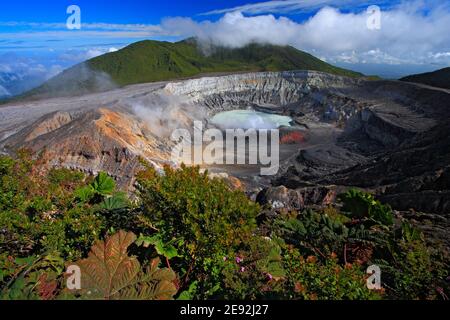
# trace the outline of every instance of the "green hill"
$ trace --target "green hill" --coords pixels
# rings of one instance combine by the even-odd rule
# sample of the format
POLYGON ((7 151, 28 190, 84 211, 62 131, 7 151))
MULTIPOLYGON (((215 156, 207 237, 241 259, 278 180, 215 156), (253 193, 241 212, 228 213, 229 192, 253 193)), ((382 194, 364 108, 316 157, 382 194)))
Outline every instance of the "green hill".
POLYGON ((363 76, 362 74, 333 66, 309 54, 288 46, 282 46, 251 44, 245 47, 236 49, 210 46, 207 51, 212 53, 204 55, 205 47, 202 51, 194 38, 174 43, 155 41, 143 41, 132 44, 116 52, 106 54, 92 59, 82 64, 77 65, 65 71, 47 82, 43 85, 25 94, 25 98, 37 98, 74 95, 107 90, 116 86, 177 79, 197 76, 201 74, 267 71, 312 70, 353 77, 363 76))
POLYGON ((399 80, 409 82, 419 83, 431 86, 443 88, 450 89, 450 67, 442 69, 432 72, 414 75, 408 76, 399 80))

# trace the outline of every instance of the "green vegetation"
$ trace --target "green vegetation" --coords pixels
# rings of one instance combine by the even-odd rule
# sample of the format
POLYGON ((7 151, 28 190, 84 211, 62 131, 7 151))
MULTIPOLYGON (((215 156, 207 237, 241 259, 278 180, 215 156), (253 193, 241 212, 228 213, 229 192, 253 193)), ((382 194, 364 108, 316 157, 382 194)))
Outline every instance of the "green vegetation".
POLYGON ((225 181, 209 178, 197 168, 166 169, 162 176, 149 166, 137 175, 137 191, 130 201, 127 195, 116 191, 114 180, 102 172, 94 178, 65 169, 45 169, 25 152, 20 152, 17 159, 0 156, 0 299, 323 299, 441 299, 448 291, 445 280, 448 275, 448 265, 437 248, 428 246, 423 234, 406 221, 397 221, 391 209, 377 201, 370 195, 352 189, 340 197, 342 204, 321 209, 298 212, 280 212, 276 217, 255 219, 264 209, 247 199, 243 192, 230 190, 225 181), (368 290, 366 268, 376 263, 382 269, 382 290, 368 290), (80 266, 82 289, 67 290, 65 269, 70 265, 80 266))
POLYGON ((363 75, 359 73, 333 66, 309 54, 288 46, 282 46, 251 44, 241 48, 233 49, 222 47, 210 47, 208 56, 203 53, 200 45, 193 39, 190 39, 175 43, 146 40, 132 44, 121 50, 103 55, 92 59, 82 64, 70 68, 41 86, 27 93, 22 97, 42 97, 72 95, 111 89, 114 85, 123 86, 133 84, 186 78, 211 73, 225 73, 271 71, 310 70, 320 71, 343 76, 358 77, 363 75), (108 81, 109 77, 112 81, 108 81))
POLYGON ((353 189, 347 192, 339 197, 343 204, 342 211, 347 212, 349 216, 353 218, 364 219, 370 219, 373 223, 388 226, 392 225, 394 221, 392 210, 388 205, 383 205, 378 201, 374 199, 373 195, 367 194, 357 190, 353 189))
POLYGON ((442 69, 432 72, 414 75, 408 76, 401 79, 401 81, 418 83, 436 87, 450 89, 450 67, 442 69))
POLYGON ((198 169, 194 168, 183 167, 182 171, 166 168, 164 176, 160 176, 152 167, 138 174, 139 192, 143 210, 143 220, 150 230, 155 230, 155 235, 162 243, 171 244, 175 249, 179 258, 174 265, 181 271, 180 275, 184 283, 188 283, 190 279, 202 279, 199 288, 202 297, 209 297, 219 290, 221 274, 218 265, 222 262, 224 257, 232 253, 242 244, 247 242, 251 237, 251 233, 256 227, 255 219, 258 212, 258 206, 247 199, 243 193, 238 191, 230 191, 224 181, 218 179, 210 180, 206 174, 199 174, 198 169))
POLYGON ((361 74, 329 65, 311 55, 288 46, 284 47, 269 45, 252 44, 242 48, 232 49, 221 47, 212 48, 210 55, 205 55, 198 49, 197 44, 194 40, 187 40, 176 43, 149 41, 138 42, 129 46, 123 50, 92 59, 88 64, 95 70, 105 72, 110 75, 115 82, 120 85, 166 80, 193 76, 204 73, 255 71, 316 70, 346 76, 361 76, 361 74))
POLYGON ((148 262, 148 266, 143 269, 136 256, 128 256, 128 247, 136 241, 136 236, 131 232, 121 231, 103 241, 98 241, 92 248, 87 258, 73 264, 80 267, 81 273, 83 275, 80 290, 72 293, 67 288, 65 292, 66 296, 71 294, 75 297, 79 297, 87 299, 105 299, 109 300, 113 299, 154 300, 165 300, 173 298, 177 291, 174 282, 176 275, 172 270, 166 268, 160 269, 159 266, 160 262, 159 258, 155 258, 148 262))

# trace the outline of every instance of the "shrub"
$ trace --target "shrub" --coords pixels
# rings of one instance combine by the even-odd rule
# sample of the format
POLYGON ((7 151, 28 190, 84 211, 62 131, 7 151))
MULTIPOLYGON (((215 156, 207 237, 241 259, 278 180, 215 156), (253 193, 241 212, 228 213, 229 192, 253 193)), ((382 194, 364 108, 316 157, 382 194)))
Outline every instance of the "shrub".
POLYGON ((379 201, 375 200, 371 194, 365 193, 355 189, 351 189, 346 193, 339 196, 339 200, 343 203, 342 211, 347 212, 351 217, 360 218, 358 219, 365 218, 371 219, 375 222, 387 226, 391 226, 393 223, 393 215, 392 210, 389 205, 382 205, 379 201))
POLYGON ((49 182, 55 185, 63 185, 67 187, 70 187, 75 185, 84 181, 84 177, 85 178, 83 173, 64 168, 54 168, 50 170, 48 174, 48 178, 49 182))
POLYGON ((239 251, 232 256, 226 257, 225 266, 223 271, 224 287, 223 297, 227 299, 251 299, 274 298, 279 297, 283 289, 282 284, 285 279, 286 273, 283 266, 282 250, 280 245, 277 240, 258 236, 254 236, 249 243, 245 245, 243 249, 239 251))
POLYGON ((79 259, 85 255, 94 241, 104 234, 106 230, 106 221, 103 215, 93 208, 85 207, 75 207, 55 217, 40 222, 36 221, 33 222, 33 230, 34 238, 38 240, 36 249, 40 252, 58 252, 64 259, 69 260, 79 259))
POLYGON ((121 192, 115 192, 116 188, 116 184, 113 178, 109 177, 106 173, 100 172, 91 183, 86 186, 82 186, 74 191, 75 198, 81 203, 97 204, 101 204, 101 207, 108 210, 112 210, 120 208, 128 207, 128 202, 127 198, 125 194, 121 192))
POLYGON ((303 254, 309 255, 329 254, 332 252, 338 252, 339 248, 343 247, 343 242, 348 238, 348 229, 342 224, 333 220, 326 215, 322 215, 311 210, 307 210, 296 217, 285 220, 277 220, 278 229, 277 233, 289 243, 293 244, 300 249, 303 254))
POLYGON ((94 178, 86 178, 83 174, 64 169, 44 169, 25 152, 20 151, 16 160, 0 155, 0 299, 102 298, 171 299, 180 288, 179 299, 225 298, 230 299, 371 299, 383 297, 399 299, 434 299, 446 296, 448 267, 437 246, 427 246, 424 235, 405 221, 400 227, 393 225, 392 209, 375 200, 373 196, 352 189, 340 197, 343 203, 342 211, 332 206, 319 211, 306 210, 302 212, 282 213, 258 228, 254 219, 261 209, 240 191, 231 191, 223 180, 209 178, 197 168, 165 169, 163 176, 150 167, 137 175, 138 200, 131 205, 126 193, 117 192, 114 180, 103 172, 94 178), (62 293, 64 261, 78 261, 84 274, 92 276, 85 284, 88 289, 74 294, 62 293), (387 293, 369 291, 366 287, 364 269, 374 263, 382 268, 382 283, 387 293), (163 257, 167 268, 159 268, 159 257, 163 257), (107 270, 106 264, 117 271, 113 274, 107 270), (141 234, 137 242, 135 234, 141 234), (182 277, 176 279, 175 272, 182 277))
POLYGON ((24 258, 14 258, 3 253, 0 257, 0 284, 4 284, 0 289, 0 300, 35 300, 39 299, 46 300, 54 299, 58 293, 60 284, 58 277, 62 274, 64 267, 64 262, 59 256, 55 255, 36 256, 32 255, 24 258))
POLYGON ((326 257, 333 253, 343 253, 345 244, 356 243, 362 243, 374 241, 374 238, 369 230, 365 229, 364 225, 347 225, 341 222, 342 218, 339 215, 331 216, 310 210, 306 210, 299 214, 283 215, 277 218, 273 224, 272 228, 272 232, 283 239, 289 244, 296 246, 304 256, 313 255, 321 257, 326 257))
POLYGON ((108 226, 113 225, 113 221, 105 219, 106 213, 119 207, 124 208, 129 204, 125 194, 115 193, 115 182, 104 173, 99 174, 90 184, 86 185, 84 174, 65 169, 52 169, 48 171, 40 167, 36 161, 31 160, 31 155, 21 151, 17 160, 7 157, 0 157, 0 241, 0 248, 14 257, 28 255, 39 255, 49 253, 56 253, 65 259, 78 259, 87 253, 92 243, 106 232, 108 226), (78 202, 74 201, 77 191, 85 188, 92 189, 96 199, 92 203, 78 202))
POLYGON ((231 191, 223 181, 218 179, 209 179, 207 173, 200 173, 198 168, 184 166, 179 171, 166 167, 163 175, 159 175, 154 169, 149 167, 138 175, 139 193, 146 222, 148 226, 148 233, 157 233, 159 238, 165 243, 173 243, 181 257, 175 260, 184 278, 184 283, 188 283, 190 277, 201 280, 199 284, 199 296, 209 296, 219 289, 221 260, 241 244, 249 239, 256 226, 255 218, 259 210, 256 204, 248 200, 244 193, 240 191, 231 191))
POLYGON ((383 279, 391 289, 390 294, 391 298, 404 299, 435 299, 439 297, 439 292, 441 287, 448 287, 444 280, 448 275, 448 267, 436 251, 426 245, 423 235, 408 223, 403 223, 401 229, 401 239, 392 238, 389 248, 392 258, 387 261, 377 261, 384 273, 383 279))
POLYGON ((355 264, 347 264, 344 266, 339 265, 335 255, 328 256, 326 260, 322 262, 314 256, 310 256, 305 259, 296 249, 291 248, 286 251, 285 258, 286 263, 285 268, 288 274, 286 288, 287 298, 292 299, 321 300, 356 300, 381 299, 380 293, 368 289, 366 283, 366 276, 359 265, 355 264))

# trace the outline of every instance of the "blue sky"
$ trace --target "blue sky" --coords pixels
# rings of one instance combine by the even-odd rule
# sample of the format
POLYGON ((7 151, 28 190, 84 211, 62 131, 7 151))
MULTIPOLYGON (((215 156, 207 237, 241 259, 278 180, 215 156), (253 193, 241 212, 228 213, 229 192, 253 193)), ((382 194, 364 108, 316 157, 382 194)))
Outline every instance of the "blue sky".
MULTIPOLYGON (((67 16, 65 10, 70 5, 75 4, 81 7, 83 11, 83 21, 91 23, 99 22, 110 23, 124 23, 158 24, 163 17, 180 16, 194 17, 199 20, 215 15, 201 15, 209 12, 229 9, 252 4, 257 4, 263 2, 256 0, 201 0, 193 1, 173 0, 169 1, 141 0, 130 0, 126 1, 120 0, 73 0, 69 1, 63 0, 53 1, 55 0, 28 1, 18 0, 16 1, 6 1, 1 5, 0 16, 0 21, 46 22, 50 23, 65 22, 67 16)), ((299 10, 290 15, 301 19, 310 15, 309 8, 313 11, 327 3, 340 3, 338 1, 315 1, 319 5, 312 5, 305 8, 303 14, 299 14, 299 10)), ((342 8, 349 9, 360 6, 355 4, 360 3, 362 7, 367 7, 367 1, 340 1, 351 5, 338 5, 342 8)), ((400 2, 395 0, 388 1, 370 1, 370 4, 377 4, 385 8, 400 2)), ((297 1, 306 3, 309 1, 297 1)))
MULTIPOLYGON (((9 51, 34 51, 53 49, 64 49, 71 48, 76 50, 82 47, 92 47, 96 45, 107 46, 111 44, 125 44, 148 38, 173 41, 182 38, 168 34, 151 33, 141 37, 137 34, 130 36, 121 36, 121 30, 120 25, 137 25, 156 26, 160 24, 163 19, 173 17, 189 17, 196 21, 218 21, 226 10, 243 8, 254 5, 257 9, 262 1, 252 0, 203 0, 191 1, 173 0, 169 1, 141 0, 95 0, 29 1, 17 0, 2 3, 0 13, 0 37, 0 52, 9 51), (75 4, 81 8, 82 22, 86 30, 81 32, 64 30, 64 25, 68 16, 66 12, 67 6, 75 4), (97 29, 90 25, 99 23, 118 26, 114 28, 115 36, 107 35, 109 30, 97 29), (87 28, 92 32, 98 30, 99 34, 88 34, 87 28)), ((304 21, 313 15, 322 7, 328 3, 337 3, 339 8, 344 12, 355 10, 359 11, 367 7, 367 3, 380 5, 383 9, 389 7, 399 2, 395 0, 363 1, 341 0, 330 1, 314 0, 285 1, 292 2, 307 3, 302 9, 297 8, 281 10, 275 7, 253 13, 250 9, 246 14, 250 15, 267 14, 272 14, 276 17, 284 16, 298 22, 304 21), (319 5, 312 4, 308 4, 317 2, 319 5)), ((269 1, 264 3, 283 2, 281 1, 269 1)))
POLYGON ((161 1, 78 0, 38 1, 2 1, 0 9, 0 93, 6 90, 13 94, 25 88, 16 89, 18 81, 11 83, 1 77, 2 72, 16 73, 31 86, 52 76, 72 65, 104 53, 117 50, 133 42, 145 39, 174 41, 190 36, 232 47, 239 47, 251 42, 265 42, 283 45, 290 45, 309 52, 331 63, 367 73, 390 77, 396 77, 412 73, 432 70, 450 65, 450 0, 375 0, 371 1, 341 0, 294 0, 258 1, 253 0, 161 1), (81 8, 81 30, 70 30, 66 29, 67 7, 74 4, 81 8), (370 15, 366 8, 376 4, 380 9, 380 28, 370 31, 365 23, 370 15))
POLYGON ((203 12, 219 9, 222 9, 259 1, 222 0, 194 1, 183 1, 179 0, 169 1, 141 1, 131 0, 127 1, 119 0, 75 0, 67 1, 63 0, 53 1, 46 0, 40 1, 19 1, 2 2, 2 9, 0 12, 0 21, 19 21, 42 22, 64 22, 66 19, 66 8, 70 5, 75 4, 80 6, 83 11, 83 18, 86 22, 125 23, 142 23, 155 24, 159 23, 161 18, 165 16, 193 16, 203 12))

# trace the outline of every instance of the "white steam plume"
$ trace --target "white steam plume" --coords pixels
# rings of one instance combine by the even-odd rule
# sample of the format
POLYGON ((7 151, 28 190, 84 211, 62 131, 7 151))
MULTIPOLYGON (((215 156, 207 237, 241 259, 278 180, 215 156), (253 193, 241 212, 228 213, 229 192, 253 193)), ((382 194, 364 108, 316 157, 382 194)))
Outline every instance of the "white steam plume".
POLYGON ((206 113, 202 107, 194 104, 186 97, 164 94, 156 94, 127 101, 127 103, 138 117, 145 121, 152 133, 157 136, 163 138, 169 138, 173 131, 177 129, 192 129, 192 123, 196 120, 204 120, 206 113))

